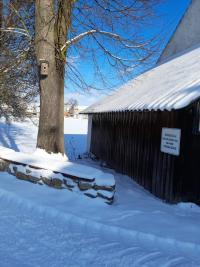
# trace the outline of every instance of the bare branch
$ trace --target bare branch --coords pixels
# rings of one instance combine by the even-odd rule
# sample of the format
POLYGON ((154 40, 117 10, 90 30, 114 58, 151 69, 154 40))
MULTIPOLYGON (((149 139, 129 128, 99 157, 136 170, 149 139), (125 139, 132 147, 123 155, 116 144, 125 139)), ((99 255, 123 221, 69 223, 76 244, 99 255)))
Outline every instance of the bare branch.
POLYGON ((135 48, 133 49, 145 47, 150 42, 146 42, 139 44, 130 44, 126 43, 126 41, 130 43, 132 42, 130 40, 126 40, 122 37, 119 35, 115 33, 104 31, 92 29, 82 33, 75 37, 71 39, 66 41, 66 42, 61 48, 61 50, 62 52, 66 50, 67 47, 76 43, 85 37, 90 35, 99 34, 107 36, 112 39, 121 42, 124 47, 129 48, 135 48))
POLYGON ((104 31, 101 31, 93 29, 82 33, 75 37, 70 40, 69 40, 61 47, 61 51, 65 50, 67 46, 69 46, 81 40, 82 39, 86 36, 87 36, 97 33, 106 35, 114 39, 116 39, 120 40, 120 36, 116 34, 104 31))
POLYGON ((9 27, 7 28, 0 28, 0 31, 5 32, 9 32, 22 35, 27 36, 30 40, 31 38, 31 37, 27 31, 21 28, 15 28, 9 27))

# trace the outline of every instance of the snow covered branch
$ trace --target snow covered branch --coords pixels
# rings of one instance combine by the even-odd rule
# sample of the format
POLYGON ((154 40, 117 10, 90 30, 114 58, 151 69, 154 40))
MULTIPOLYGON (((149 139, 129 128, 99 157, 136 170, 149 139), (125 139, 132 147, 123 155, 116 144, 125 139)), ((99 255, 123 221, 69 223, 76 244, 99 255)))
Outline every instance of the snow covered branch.
POLYGON ((97 30, 93 29, 82 33, 75 37, 69 40, 61 47, 61 51, 65 50, 67 46, 69 46, 77 42, 82 39, 86 36, 92 35, 97 33, 98 34, 106 35, 107 36, 111 38, 119 41, 123 39, 117 34, 105 31, 97 30))
POLYGON ((15 28, 9 27, 7 28, 0 28, 0 31, 3 32, 9 32, 22 35, 27 36, 30 40, 31 38, 31 37, 27 31, 21 28, 15 28))
POLYGON ((85 37, 90 35, 99 34, 107 36, 112 39, 119 41, 125 48, 133 49, 145 47, 147 45, 147 41, 146 43, 139 44, 135 43, 133 44, 129 44, 127 43, 132 43, 129 39, 128 42, 123 38, 119 35, 114 33, 100 30, 92 29, 85 32, 81 33, 75 37, 71 39, 66 41, 66 42, 61 48, 61 52, 64 52, 67 47, 74 44, 75 43, 79 41, 85 37))

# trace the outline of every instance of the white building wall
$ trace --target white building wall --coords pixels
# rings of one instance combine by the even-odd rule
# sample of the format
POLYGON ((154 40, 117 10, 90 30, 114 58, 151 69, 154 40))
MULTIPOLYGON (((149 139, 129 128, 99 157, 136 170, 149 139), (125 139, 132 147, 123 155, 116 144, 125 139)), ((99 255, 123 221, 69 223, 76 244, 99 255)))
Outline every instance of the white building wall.
POLYGON ((159 63, 165 60, 169 57, 172 56, 177 53, 181 52, 194 45, 200 43, 200 0, 192 0, 190 4, 178 26, 160 57, 157 63, 159 63))

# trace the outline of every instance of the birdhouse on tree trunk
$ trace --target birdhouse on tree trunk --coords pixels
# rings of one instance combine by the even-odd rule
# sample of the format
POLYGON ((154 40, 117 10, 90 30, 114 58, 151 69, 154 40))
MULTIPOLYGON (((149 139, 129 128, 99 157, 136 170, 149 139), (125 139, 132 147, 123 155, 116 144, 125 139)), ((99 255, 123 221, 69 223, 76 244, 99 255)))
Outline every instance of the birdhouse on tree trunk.
POLYGON ((43 76, 48 76, 49 64, 50 63, 46 60, 42 59, 40 61, 40 75, 43 76))

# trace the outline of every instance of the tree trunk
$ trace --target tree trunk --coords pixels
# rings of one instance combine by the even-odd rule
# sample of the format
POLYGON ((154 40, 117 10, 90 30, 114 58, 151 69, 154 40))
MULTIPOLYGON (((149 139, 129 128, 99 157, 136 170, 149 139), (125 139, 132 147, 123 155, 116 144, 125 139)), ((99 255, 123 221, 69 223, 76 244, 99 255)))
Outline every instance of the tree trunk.
POLYGON ((47 78, 41 79, 40 84, 40 114, 38 135, 37 142, 37 147, 40 148, 45 149, 47 152, 60 153, 64 154, 64 79, 60 78, 56 71, 55 66, 52 66, 52 69, 49 65, 49 71, 51 74, 47 78))
POLYGON ((39 73, 40 99, 40 114, 38 135, 37 142, 37 147, 45 150, 48 152, 59 153, 57 152, 64 153, 64 62, 60 63, 58 68, 57 58, 56 60, 55 27, 56 18, 54 12, 53 0, 36 0, 36 26, 35 30, 36 50, 37 61, 39 65, 41 60, 47 60, 49 64, 48 72, 48 76, 41 76, 39 73))
MULTIPOLYGON (((4 27, 3 26, 3 22, 2 24, 3 20, 3 2, 0 2, 0 28, 4 27)), ((0 49, 2 45, 2 31, 0 31, 0 49)))

